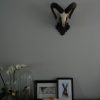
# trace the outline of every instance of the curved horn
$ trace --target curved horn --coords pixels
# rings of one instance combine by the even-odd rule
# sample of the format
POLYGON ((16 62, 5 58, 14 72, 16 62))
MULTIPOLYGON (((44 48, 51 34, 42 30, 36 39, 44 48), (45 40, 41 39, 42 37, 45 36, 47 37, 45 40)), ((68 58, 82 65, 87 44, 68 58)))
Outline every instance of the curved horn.
POLYGON ((76 7, 77 6, 75 2, 71 3, 65 10, 65 13, 69 13, 69 18, 71 18, 71 16, 74 11, 76 7))
POLYGON ((61 7, 56 3, 52 3, 51 6, 50 6, 56 20, 57 18, 57 16, 55 12, 54 13, 54 8, 61 13, 64 11, 62 7, 61 7))

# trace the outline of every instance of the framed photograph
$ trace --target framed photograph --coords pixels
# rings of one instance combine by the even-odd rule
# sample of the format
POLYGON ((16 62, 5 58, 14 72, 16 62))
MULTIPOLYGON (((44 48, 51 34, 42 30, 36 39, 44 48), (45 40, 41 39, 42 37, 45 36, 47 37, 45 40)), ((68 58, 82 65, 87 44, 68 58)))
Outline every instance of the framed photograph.
POLYGON ((57 78, 57 97, 61 100, 73 100, 73 78, 57 78))
POLYGON ((55 80, 38 80, 34 81, 34 99, 36 100, 40 100, 44 98, 52 97, 56 98, 54 97, 57 97, 57 81, 55 80))

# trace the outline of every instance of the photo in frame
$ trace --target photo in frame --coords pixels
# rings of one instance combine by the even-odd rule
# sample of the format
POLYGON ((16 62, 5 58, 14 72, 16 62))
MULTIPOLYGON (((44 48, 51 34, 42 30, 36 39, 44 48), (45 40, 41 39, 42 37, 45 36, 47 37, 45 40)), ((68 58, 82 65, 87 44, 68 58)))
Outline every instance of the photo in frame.
POLYGON ((56 98, 57 96, 57 81, 55 80, 35 80, 34 83, 34 100, 42 100, 43 98, 47 98, 51 97, 56 98))
POLYGON ((73 100, 73 78, 57 78, 57 95, 58 99, 63 100, 73 100))

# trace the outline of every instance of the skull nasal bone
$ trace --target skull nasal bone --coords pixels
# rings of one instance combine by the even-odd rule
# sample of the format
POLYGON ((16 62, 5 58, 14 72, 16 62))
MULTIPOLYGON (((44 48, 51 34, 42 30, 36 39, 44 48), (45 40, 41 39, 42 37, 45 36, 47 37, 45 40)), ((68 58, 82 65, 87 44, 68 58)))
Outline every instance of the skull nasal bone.
POLYGON ((64 11, 61 15, 62 26, 65 27, 65 25, 67 21, 69 14, 66 14, 64 11))

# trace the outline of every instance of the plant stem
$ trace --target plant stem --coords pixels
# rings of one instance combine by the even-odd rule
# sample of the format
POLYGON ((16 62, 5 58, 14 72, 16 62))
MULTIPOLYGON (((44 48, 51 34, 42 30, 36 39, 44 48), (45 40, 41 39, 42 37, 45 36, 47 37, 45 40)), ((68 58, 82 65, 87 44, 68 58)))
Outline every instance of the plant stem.
POLYGON ((6 85, 1 73, 0 72, 0 76, 4 86, 6 86, 6 85))

